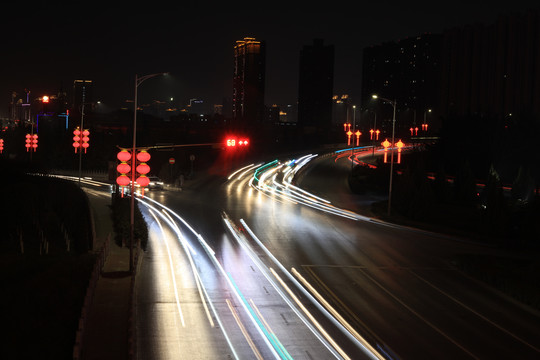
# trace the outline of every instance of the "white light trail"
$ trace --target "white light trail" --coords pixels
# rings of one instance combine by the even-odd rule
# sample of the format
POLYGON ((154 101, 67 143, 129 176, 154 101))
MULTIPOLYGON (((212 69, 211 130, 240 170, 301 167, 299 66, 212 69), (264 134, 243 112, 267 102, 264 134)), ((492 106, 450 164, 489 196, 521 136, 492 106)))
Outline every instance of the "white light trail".
POLYGON ((227 282, 232 292, 243 307, 246 313, 272 353, 276 359, 280 359, 280 357, 273 346, 270 342, 269 338, 265 335, 263 330, 255 317, 254 318, 253 312, 249 307, 242 294, 234 282, 232 276, 224 270, 224 268, 216 257, 214 252, 200 234, 196 233, 194 229, 182 218, 172 210, 152 199, 147 199, 157 204, 161 207, 167 210, 171 214, 176 217, 186 225, 197 237, 197 238, 203 246, 213 263, 227 282))
MULTIPOLYGON (((224 325, 221 320, 216 308, 215 308, 211 299, 205 287, 203 285, 202 289, 216 319, 228 345, 235 359, 239 360, 239 357, 230 338, 227 333, 224 325)), ((205 244, 205 249, 212 257, 215 254, 212 249, 208 246, 200 234, 195 233, 192 227, 186 222, 176 213, 160 203, 150 198, 145 199, 150 200, 155 203, 159 206, 178 218, 195 234, 201 243, 205 244)), ((152 209, 159 214, 161 213, 153 206, 141 199, 136 199, 150 209, 152 209)), ((201 284, 203 284, 197 271, 195 274, 201 284)), ((162 218, 166 221, 170 221, 164 217, 162 218)))
POLYGON ((339 353, 344 359, 350 360, 350 358, 339 346, 330 336, 301 302, 298 298, 278 275, 273 268, 269 268, 271 272, 285 289, 289 294, 289 295, 304 312, 323 335, 332 345, 339 353))
POLYGON ((240 218, 240 222, 265 253, 278 267, 304 294, 310 301, 320 309, 322 313, 326 315, 335 325, 361 349, 374 360, 384 359, 377 352, 373 352, 365 346, 355 337, 333 316, 315 299, 311 293, 306 290, 290 273, 268 249, 250 228, 244 220, 240 218))
POLYGON ((223 219, 231 233, 240 244, 244 248, 259 270, 285 302, 289 305, 290 309, 295 313, 310 330, 332 354, 337 358, 341 358, 339 354, 335 350, 300 311, 296 307, 275 282, 271 276, 269 270, 263 265, 261 261, 251 248, 246 244, 245 240, 240 237, 225 213, 223 219))
POLYGON ((182 327, 185 327, 185 323, 179 299, 178 291, 176 283, 176 279, 174 271, 174 267, 172 262, 172 258, 168 243, 163 229, 161 223, 157 217, 151 209, 149 209, 150 214, 153 216, 155 220, 158 225, 163 236, 164 243, 165 243, 168 255, 173 285, 177 308, 181 321, 182 327))

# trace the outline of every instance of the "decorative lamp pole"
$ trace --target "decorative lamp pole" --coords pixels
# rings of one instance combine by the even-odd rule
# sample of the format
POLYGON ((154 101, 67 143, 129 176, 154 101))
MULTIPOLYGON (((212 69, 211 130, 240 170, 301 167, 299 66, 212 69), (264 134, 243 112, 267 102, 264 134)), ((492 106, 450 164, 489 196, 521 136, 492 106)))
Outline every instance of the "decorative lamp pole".
MULTIPOLYGON (((396 107, 397 105, 396 100, 391 100, 381 97, 376 96, 375 94, 371 97, 375 99, 380 99, 387 102, 391 104, 393 108, 392 129, 392 138, 391 142, 392 146, 395 142, 395 133, 396 111, 396 107)), ((393 175, 394 153, 393 146, 391 152, 391 158, 390 175, 389 184, 388 207, 388 217, 391 213, 391 207, 392 185, 393 175)))
MULTIPOLYGON (((129 270, 132 274, 133 270, 133 255, 134 233, 134 211, 135 181, 136 167, 132 165, 131 174, 131 190, 130 213, 130 242, 129 246, 130 250, 130 257, 129 270)), ((138 97, 138 86, 144 81, 150 78, 161 75, 165 75, 169 73, 156 73, 154 74, 146 75, 139 77, 136 73, 135 77, 134 90, 134 107, 133 130, 133 137, 132 156, 135 157, 136 151, 136 123, 137 119, 138 97)), ((135 160, 133 159, 133 164, 135 160)))

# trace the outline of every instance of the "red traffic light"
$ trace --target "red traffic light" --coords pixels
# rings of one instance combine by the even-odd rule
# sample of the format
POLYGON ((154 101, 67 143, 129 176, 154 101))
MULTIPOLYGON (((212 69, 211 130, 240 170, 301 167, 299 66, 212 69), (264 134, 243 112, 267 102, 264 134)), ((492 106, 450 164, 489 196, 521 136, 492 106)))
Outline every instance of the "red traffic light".
POLYGON ((226 147, 230 148, 247 147, 249 144, 249 139, 244 137, 237 137, 231 136, 233 137, 227 137, 225 141, 225 143, 226 147))

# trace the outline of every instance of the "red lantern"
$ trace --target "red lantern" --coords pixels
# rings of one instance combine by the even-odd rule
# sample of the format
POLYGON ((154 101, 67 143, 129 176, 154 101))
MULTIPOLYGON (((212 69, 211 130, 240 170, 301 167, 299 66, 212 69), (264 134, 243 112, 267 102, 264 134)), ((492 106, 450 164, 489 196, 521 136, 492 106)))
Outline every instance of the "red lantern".
POLYGON ((90 132, 88 130, 84 130, 82 133, 83 137, 82 138, 82 142, 83 140, 82 146, 85 150, 85 154, 86 152, 86 151, 89 146, 88 142, 89 140, 89 136, 90 132))
POLYGON ((150 169, 149 165, 148 165, 145 163, 141 163, 136 167, 136 171, 140 174, 142 174, 144 175, 149 173, 150 169))
POLYGON ((121 161, 122 162, 126 162, 130 160, 131 158, 131 154, 129 151, 125 150, 121 150, 117 155, 117 159, 121 161))
POLYGON ((123 174, 119 176, 118 176, 116 181, 118 185, 123 186, 128 186, 130 183, 130 179, 127 175, 123 174))
POLYGON ((387 140, 389 139, 385 139, 385 141, 380 144, 384 147, 384 163, 387 163, 387 153, 388 147, 392 144, 387 140))
POLYGON ((0 153, 2 153, 4 148, 4 140, 2 139, 0 139, 0 153))
POLYGON ((398 154, 397 163, 401 163, 401 154, 402 148, 404 145, 404 143, 400 139, 395 145, 397 146, 398 150, 398 154))
POLYGON ((142 187, 147 187, 150 181, 148 177, 144 175, 142 175, 136 179, 137 184, 138 184, 142 187))
POLYGON ((355 134, 357 138, 357 146, 359 146, 359 138, 362 134, 358 129, 355 134))
POLYGON ((27 153, 30 149, 31 145, 31 136, 30 134, 26 134, 26 142, 25 146, 27 150, 27 153))
POLYGON ((38 146, 38 135, 36 134, 33 135, 32 143, 32 147, 34 152, 35 152, 38 146))
POLYGON ((149 153, 145 150, 141 150, 136 156, 137 160, 143 163, 147 162, 149 161, 151 157, 149 153))
POLYGON ((126 174, 130 172, 131 168, 131 166, 125 162, 121 162, 117 167, 117 171, 122 174, 126 174))

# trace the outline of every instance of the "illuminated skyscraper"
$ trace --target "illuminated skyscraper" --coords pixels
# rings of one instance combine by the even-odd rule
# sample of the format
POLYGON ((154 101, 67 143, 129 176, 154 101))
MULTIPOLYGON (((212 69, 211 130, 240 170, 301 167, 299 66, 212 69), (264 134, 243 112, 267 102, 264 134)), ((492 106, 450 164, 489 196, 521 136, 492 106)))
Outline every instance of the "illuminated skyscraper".
POLYGON ((245 125, 263 121, 264 112, 265 78, 265 43, 250 37, 246 37, 242 40, 237 40, 234 49, 234 67, 233 90, 233 118, 237 124, 243 124, 245 125))

